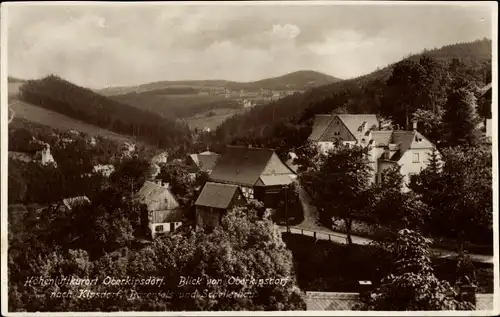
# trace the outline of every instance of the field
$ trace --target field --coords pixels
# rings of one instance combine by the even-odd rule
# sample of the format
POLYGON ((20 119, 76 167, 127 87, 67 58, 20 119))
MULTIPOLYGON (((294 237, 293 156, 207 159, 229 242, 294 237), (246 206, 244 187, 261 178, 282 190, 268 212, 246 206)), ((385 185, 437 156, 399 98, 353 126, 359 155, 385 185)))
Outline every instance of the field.
POLYGON ((206 127, 213 131, 228 118, 242 111, 241 109, 228 109, 222 108, 224 109, 216 109, 202 113, 192 117, 185 119, 190 129, 193 130, 196 128, 203 130, 206 127), (207 116, 212 111, 215 115, 211 116, 207 116))
POLYGON ((81 132, 96 136, 98 135, 119 142, 126 142, 124 141, 139 143, 135 141, 133 137, 119 134, 82 122, 61 114, 17 100, 13 100, 8 106, 15 112, 15 118, 21 118, 58 129, 65 130, 74 129, 81 132))

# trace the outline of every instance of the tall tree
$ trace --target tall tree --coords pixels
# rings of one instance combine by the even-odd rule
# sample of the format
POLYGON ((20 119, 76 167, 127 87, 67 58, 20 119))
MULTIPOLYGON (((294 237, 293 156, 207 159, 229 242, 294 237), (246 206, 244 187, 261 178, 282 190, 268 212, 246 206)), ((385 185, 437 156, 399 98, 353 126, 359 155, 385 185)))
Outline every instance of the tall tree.
POLYGON ((399 231, 396 241, 389 248, 395 260, 395 264, 391 274, 382 280, 381 286, 365 298, 365 302, 357 309, 368 310, 402 311, 447 310, 473 310, 474 306, 470 303, 457 300, 457 292, 448 282, 439 280, 434 274, 428 250, 429 244, 427 240, 416 232, 406 229, 399 231))
POLYGON ((445 132, 445 138, 446 144, 450 146, 461 145, 470 145, 475 143, 478 137, 477 130, 478 119, 476 113, 476 98, 470 91, 464 88, 458 88, 450 91, 445 107, 445 112, 443 116, 443 124, 445 132))
POLYGON ((400 166, 394 166, 383 171, 380 183, 373 186, 371 190, 371 201, 368 214, 380 225, 384 227, 389 228, 392 232, 396 232, 403 228, 416 229, 422 226, 428 214, 428 207, 412 192, 402 192, 403 182, 403 176, 400 171, 400 166))
POLYGON ((348 243, 352 243, 351 233, 352 223, 355 218, 363 213, 367 202, 369 185, 370 171, 370 167, 367 163, 367 149, 357 146, 350 147, 345 145, 339 145, 328 153, 318 171, 311 171, 305 176, 310 181, 303 185, 309 187, 308 190, 312 195, 315 203, 320 210, 320 222, 329 227, 332 225, 332 218, 342 219, 345 223, 348 243))
POLYGON ((427 72, 426 68, 419 63, 409 59, 405 59, 394 66, 392 75, 387 82, 387 90, 385 95, 384 110, 385 114, 393 118, 396 124, 409 127, 410 123, 410 117, 413 112, 419 108, 432 108, 432 104, 430 96, 431 86, 431 80, 427 72))

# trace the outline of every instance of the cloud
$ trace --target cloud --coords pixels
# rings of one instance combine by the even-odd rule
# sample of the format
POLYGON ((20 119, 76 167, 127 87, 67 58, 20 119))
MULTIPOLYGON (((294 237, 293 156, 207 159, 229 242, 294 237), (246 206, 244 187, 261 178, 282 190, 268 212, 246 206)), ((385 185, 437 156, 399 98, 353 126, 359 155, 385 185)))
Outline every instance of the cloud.
POLYGON ((293 39, 297 37, 300 33, 300 28, 295 25, 291 24, 286 24, 284 25, 278 24, 272 26, 272 28, 271 35, 280 39, 293 39))
POLYGON ((37 78, 55 73, 80 85, 96 88, 107 86, 131 85, 160 80, 206 79, 211 78, 246 81, 275 76, 302 69, 311 69, 342 78, 359 76, 396 61, 407 54, 458 42, 470 41, 484 37, 491 37, 491 9, 482 5, 389 5, 324 5, 318 6, 288 5, 144 5, 111 5, 59 6, 30 5, 8 6, 8 62, 9 74, 21 78, 37 78))

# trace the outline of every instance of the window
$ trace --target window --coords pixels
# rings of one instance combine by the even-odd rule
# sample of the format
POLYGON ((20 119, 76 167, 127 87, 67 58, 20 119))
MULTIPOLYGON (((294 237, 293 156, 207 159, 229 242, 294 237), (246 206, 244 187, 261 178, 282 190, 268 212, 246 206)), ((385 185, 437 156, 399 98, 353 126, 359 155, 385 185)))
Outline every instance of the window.
POLYGON ((175 225, 172 221, 172 223, 170 223, 170 230, 171 232, 175 230, 175 225))
POLYGON ((164 230, 164 229, 163 225, 159 225, 155 227, 155 231, 158 232, 163 232, 164 230))
POLYGON ((420 162, 419 153, 413 153, 413 163, 417 163, 420 162))
POLYGON ((385 151, 384 154, 384 159, 387 159, 387 161, 390 157, 390 152, 389 151, 385 151))

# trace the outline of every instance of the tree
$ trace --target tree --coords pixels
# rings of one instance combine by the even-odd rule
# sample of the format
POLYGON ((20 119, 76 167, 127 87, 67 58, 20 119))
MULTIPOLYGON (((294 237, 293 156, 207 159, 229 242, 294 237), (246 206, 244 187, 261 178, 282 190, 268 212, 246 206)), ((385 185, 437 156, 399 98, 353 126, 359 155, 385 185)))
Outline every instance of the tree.
POLYGON ((430 110, 418 109, 413 113, 412 120, 416 121, 418 125, 417 128, 419 132, 426 136, 429 140, 435 144, 441 141, 442 137, 442 112, 434 112, 430 110))
POLYGON ((320 222, 329 227, 332 225, 332 218, 337 218, 345 221, 348 244, 353 243, 350 234, 353 220, 357 217, 363 214, 368 199, 368 195, 370 172, 370 167, 367 163, 367 149, 357 146, 350 147, 345 145, 340 145, 334 148, 327 154, 318 171, 311 171, 303 176, 306 181, 304 185, 306 186, 320 212, 320 222))
MULTIPOLYGON (((195 180, 191 177, 186 164, 178 162, 172 162, 162 167, 161 171, 157 178, 169 184, 169 187, 176 198, 183 207, 188 208, 194 204, 195 200, 195 187, 202 185, 200 181, 195 185, 195 180)), ((203 173, 198 176, 203 178, 203 173)))
POLYGON ((460 245, 462 250, 467 242, 485 243, 492 244, 492 159, 490 150, 484 147, 477 146, 468 148, 459 147, 444 149, 442 153, 444 163, 442 167, 433 157, 429 166, 416 177, 412 185, 413 190, 422 197, 423 201, 432 209, 427 228, 433 234, 454 239, 460 245))
POLYGON ((458 293, 448 282, 439 280, 435 275, 428 254, 429 242, 418 233, 407 229, 400 230, 396 240, 390 247, 390 251, 394 257, 395 263, 392 273, 382 280, 381 285, 365 299, 363 304, 356 308, 366 310, 401 311, 444 310, 471 310, 475 309, 472 304, 456 300, 458 293))
POLYGON ((318 168, 320 162, 320 158, 321 154, 318 147, 315 143, 308 140, 295 151, 295 154, 298 156, 293 160, 293 164, 299 165, 298 172, 301 173, 311 168, 316 169, 318 168))
POLYGON ((431 92, 432 81, 429 74, 427 73, 427 69, 418 62, 413 61, 409 59, 405 59, 395 65, 391 76, 387 81, 387 91, 385 95, 384 112, 394 119, 395 123, 408 127, 410 122, 410 115, 419 108, 432 108, 432 103, 431 92))
POLYGON ((400 172, 400 166, 394 166, 383 171, 381 177, 381 182, 373 186, 371 190, 371 201, 368 213, 380 226, 388 228, 394 232, 404 228, 416 229, 421 227, 428 215, 428 208, 414 192, 402 192, 403 182, 403 176, 400 172))
POLYGON ((445 112, 443 116, 443 124, 445 133, 444 137, 446 144, 450 146, 461 145, 471 145, 477 142, 478 137, 476 129, 478 122, 476 114, 476 98, 470 91, 464 88, 460 88, 451 91, 448 95, 447 101, 445 105, 445 112))
POLYGON ((149 166, 150 166, 149 162, 143 159, 133 158, 123 160, 116 168, 115 171, 110 178, 112 184, 117 188, 126 193, 132 195, 139 190, 146 180, 148 176, 149 166))

